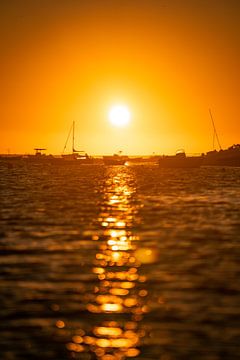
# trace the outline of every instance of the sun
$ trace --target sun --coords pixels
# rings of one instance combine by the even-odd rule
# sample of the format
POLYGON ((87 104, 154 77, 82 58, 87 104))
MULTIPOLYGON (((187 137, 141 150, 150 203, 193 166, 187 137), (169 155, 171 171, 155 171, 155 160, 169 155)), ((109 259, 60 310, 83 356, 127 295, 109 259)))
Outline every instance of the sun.
POLYGON ((109 112, 109 119, 112 125, 120 127, 124 127, 125 126, 129 123, 131 116, 130 112, 127 106, 123 105, 115 105, 113 106, 112 106, 109 112))

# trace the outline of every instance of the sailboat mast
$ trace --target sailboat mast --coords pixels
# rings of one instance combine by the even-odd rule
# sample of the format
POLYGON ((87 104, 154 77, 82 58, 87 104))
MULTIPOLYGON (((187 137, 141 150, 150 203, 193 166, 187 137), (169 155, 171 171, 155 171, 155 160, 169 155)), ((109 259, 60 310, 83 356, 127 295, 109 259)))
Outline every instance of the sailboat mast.
POLYGON ((74 145, 75 141, 75 121, 73 121, 73 123, 72 128, 73 126, 72 131, 72 151, 74 154, 75 148, 75 143, 74 145))
POLYGON ((70 129, 65 143, 62 153, 63 154, 66 149, 68 143, 72 130, 73 124, 70 129))
POLYGON ((214 121, 212 114, 211 109, 209 109, 209 113, 211 118, 212 123, 214 132, 213 143, 214 145, 214 139, 216 135, 217 142, 220 149, 221 151, 222 149, 219 139, 216 129, 214 121))

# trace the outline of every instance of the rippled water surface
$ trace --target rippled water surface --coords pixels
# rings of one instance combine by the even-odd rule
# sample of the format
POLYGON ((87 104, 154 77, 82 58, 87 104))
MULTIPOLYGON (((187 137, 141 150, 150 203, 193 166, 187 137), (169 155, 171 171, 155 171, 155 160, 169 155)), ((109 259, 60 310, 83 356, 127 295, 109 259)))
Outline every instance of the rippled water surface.
POLYGON ((45 360, 83 359, 116 360, 130 359, 161 360, 198 360, 239 359, 240 353, 240 185, 240 168, 163 169, 153 166, 120 166, 106 167, 98 165, 87 166, 32 164, 19 161, 10 165, 5 163, 0 164, 1 206, 0 229, 0 310, 1 316, 0 359, 7 360, 38 359, 45 360))

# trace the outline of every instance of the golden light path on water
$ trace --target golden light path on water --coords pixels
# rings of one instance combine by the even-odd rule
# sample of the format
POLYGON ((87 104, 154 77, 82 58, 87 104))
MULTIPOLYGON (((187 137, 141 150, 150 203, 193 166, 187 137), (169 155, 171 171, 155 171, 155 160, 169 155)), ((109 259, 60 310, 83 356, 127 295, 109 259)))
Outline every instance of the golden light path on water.
MULTIPOLYGON (((137 246, 139 238, 132 230, 137 218, 137 211, 138 205, 133 200, 135 189, 133 179, 128 171, 120 171, 121 167, 108 168, 109 172, 104 189, 104 201, 100 215, 98 219, 101 229, 98 235, 94 235, 92 239, 99 242, 98 250, 96 254, 92 270, 97 279, 97 284, 86 305, 86 310, 97 318, 89 334, 83 329, 76 329, 71 339, 65 346, 73 359, 81 359, 84 353, 92 353, 98 360, 121 360, 138 356, 140 352, 139 346, 145 334, 144 329, 140 326, 144 313, 148 312, 146 301, 147 291, 145 287, 146 277, 141 272, 141 260, 147 256, 146 251, 141 252, 137 246)), ((151 257, 147 261, 151 262, 151 257)))

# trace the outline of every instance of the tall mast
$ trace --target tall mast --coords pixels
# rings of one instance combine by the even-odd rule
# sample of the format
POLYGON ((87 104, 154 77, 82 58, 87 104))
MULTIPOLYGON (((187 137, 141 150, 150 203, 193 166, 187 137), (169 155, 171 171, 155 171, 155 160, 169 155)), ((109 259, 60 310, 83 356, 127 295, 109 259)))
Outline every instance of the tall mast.
POLYGON ((222 150, 222 149, 219 139, 216 129, 214 121, 212 114, 211 109, 209 109, 209 113, 211 118, 212 123, 214 132, 213 139, 213 148, 214 146, 214 141, 215 137, 216 137, 218 145, 220 150, 222 150))
POLYGON ((70 136, 73 128, 73 124, 72 124, 67 137, 64 147, 62 153, 63 154, 66 149, 70 136))
POLYGON ((75 150, 75 145, 74 147, 75 139, 75 121, 73 121, 72 130, 73 128, 72 133, 72 151, 74 154, 75 150))

